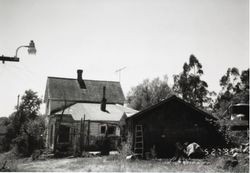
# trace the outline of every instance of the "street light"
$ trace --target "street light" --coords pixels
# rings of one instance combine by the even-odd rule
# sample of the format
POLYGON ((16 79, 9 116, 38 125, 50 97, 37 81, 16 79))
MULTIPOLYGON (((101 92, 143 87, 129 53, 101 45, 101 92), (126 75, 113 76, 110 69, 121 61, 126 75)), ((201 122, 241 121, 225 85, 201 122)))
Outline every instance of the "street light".
POLYGON ((29 44, 30 45, 25 45, 19 46, 16 50, 15 56, 14 57, 10 57, 4 56, 5 55, 0 56, 0 62, 1 60, 4 64, 5 62, 6 61, 12 61, 19 62, 19 58, 17 56, 19 49, 24 47, 28 48, 28 53, 31 54, 36 54, 36 50, 34 41, 32 39, 29 44))

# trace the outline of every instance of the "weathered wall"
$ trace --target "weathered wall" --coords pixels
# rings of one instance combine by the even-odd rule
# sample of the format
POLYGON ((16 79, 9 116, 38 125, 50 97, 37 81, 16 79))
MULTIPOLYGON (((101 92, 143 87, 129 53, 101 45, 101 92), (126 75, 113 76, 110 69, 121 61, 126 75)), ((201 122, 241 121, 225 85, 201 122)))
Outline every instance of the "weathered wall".
POLYGON ((149 152, 154 145, 159 157, 172 157, 175 151, 174 143, 179 142, 183 143, 186 142, 196 142, 202 146, 207 147, 216 145, 220 144, 219 137, 213 127, 205 121, 204 116, 199 112, 192 109, 184 104, 180 102, 169 102, 168 104, 162 105, 156 109, 149 111, 145 112, 142 116, 128 121, 130 141, 133 141, 131 145, 134 145, 134 139, 135 125, 143 125, 144 143, 144 151, 149 152))
POLYGON ((85 120, 84 124, 81 129, 81 121, 73 121, 67 116, 62 116, 64 117, 60 120, 57 116, 57 120, 55 117, 50 118, 50 121, 48 127, 48 144, 49 148, 54 149, 55 145, 59 146, 63 146, 65 148, 69 148, 73 149, 80 148, 81 144, 85 150, 99 150, 101 142, 104 138, 105 134, 101 134, 101 126, 109 124, 110 125, 116 126, 116 129, 115 134, 109 135, 108 136, 111 140, 111 149, 115 149, 117 146, 119 142, 120 138, 120 130, 118 122, 96 121, 85 120), (55 135, 59 133, 59 124, 65 126, 70 127, 69 135, 69 141, 64 143, 62 143, 58 142, 60 137, 55 135), (80 134, 82 131, 82 136, 80 140, 80 134))

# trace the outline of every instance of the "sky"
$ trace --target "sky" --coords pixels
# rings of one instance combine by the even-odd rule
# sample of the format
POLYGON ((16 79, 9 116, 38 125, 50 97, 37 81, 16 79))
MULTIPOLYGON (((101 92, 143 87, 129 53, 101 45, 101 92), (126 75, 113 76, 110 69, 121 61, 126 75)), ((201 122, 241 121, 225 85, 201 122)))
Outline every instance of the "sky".
MULTIPOLYGON (((220 92, 219 80, 229 67, 237 67, 241 71, 249 68, 249 7, 248 0, 0 0, 0 55, 14 56, 16 48, 21 45, 28 45, 30 40, 34 40, 37 50, 37 55, 29 55, 26 48, 21 48, 18 53, 21 62, 10 62, 0 63, 0 116, 8 116, 13 112, 16 105, 18 94, 23 95, 25 90, 31 89, 37 92, 40 97, 44 98, 47 76, 76 78, 76 69, 83 69, 83 79, 119 81, 119 74, 114 72, 119 68, 126 67, 121 73, 121 86, 126 96, 130 88, 137 85, 147 78, 151 79, 168 75, 170 85, 173 85, 173 75, 181 72, 183 64, 188 61, 191 54, 195 55, 203 66, 204 74, 201 78, 209 84, 209 90, 220 92)), ((44 113, 44 104, 40 112, 44 113)))

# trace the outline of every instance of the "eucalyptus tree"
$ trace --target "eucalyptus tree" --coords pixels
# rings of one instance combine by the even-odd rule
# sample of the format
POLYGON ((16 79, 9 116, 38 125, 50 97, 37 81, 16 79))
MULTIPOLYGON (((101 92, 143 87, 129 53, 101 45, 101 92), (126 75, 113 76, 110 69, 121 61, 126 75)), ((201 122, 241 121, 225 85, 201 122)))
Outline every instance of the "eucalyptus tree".
POLYGON ((212 107, 212 100, 211 96, 215 94, 214 92, 209 92, 208 89, 208 83, 201 79, 201 78, 204 72, 203 73, 202 65, 199 61, 194 55, 190 55, 189 62, 187 63, 185 62, 183 66, 183 70, 180 74, 174 75, 174 80, 173 91, 178 95, 184 99, 186 101, 196 106, 201 108, 208 107, 212 107))

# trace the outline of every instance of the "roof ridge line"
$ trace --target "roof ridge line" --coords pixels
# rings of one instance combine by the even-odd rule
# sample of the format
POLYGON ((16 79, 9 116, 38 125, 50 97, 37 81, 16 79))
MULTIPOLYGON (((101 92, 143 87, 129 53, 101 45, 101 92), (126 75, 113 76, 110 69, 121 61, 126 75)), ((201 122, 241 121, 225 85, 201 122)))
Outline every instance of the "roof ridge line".
POLYGON ((145 112, 149 111, 156 108, 157 107, 166 103, 173 99, 177 99, 178 100, 184 104, 185 104, 190 107, 191 107, 197 111, 203 113, 201 114, 205 114, 209 116, 210 116, 210 118, 214 119, 218 119, 212 115, 208 113, 203 110, 200 109, 180 98, 174 94, 173 95, 160 102, 146 108, 145 109, 138 112, 132 116, 127 118, 129 119, 134 118, 140 116, 145 112))
MULTIPOLYGON (((97 81, 104 82, 108 82, 121 83, 118 81, 104 80, 100 80, 86 79, 82 79, 85 81, 97 81)), ((76 78, 72 78, 62 77, 57 77, 49 76, 46 78, 53 78, 60 79, 73 80, 78 80, 76 78)))

